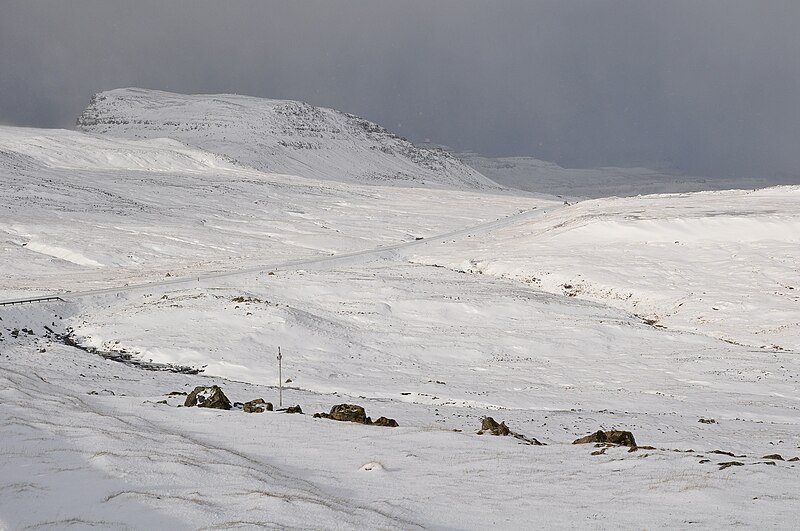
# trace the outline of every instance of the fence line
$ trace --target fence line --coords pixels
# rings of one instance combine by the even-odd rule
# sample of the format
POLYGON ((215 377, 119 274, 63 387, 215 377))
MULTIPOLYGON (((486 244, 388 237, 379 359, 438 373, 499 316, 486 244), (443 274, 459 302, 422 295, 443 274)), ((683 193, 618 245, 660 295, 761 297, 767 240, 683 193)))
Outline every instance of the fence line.
POLYGON ((0 301, 0 306, 8 306, 13 305, 30 303, 47 302, 64 302, 63 298, 56 296, 48 296, 44 297, 37 297, 33 298, 19 299, 4 301, 0 301))

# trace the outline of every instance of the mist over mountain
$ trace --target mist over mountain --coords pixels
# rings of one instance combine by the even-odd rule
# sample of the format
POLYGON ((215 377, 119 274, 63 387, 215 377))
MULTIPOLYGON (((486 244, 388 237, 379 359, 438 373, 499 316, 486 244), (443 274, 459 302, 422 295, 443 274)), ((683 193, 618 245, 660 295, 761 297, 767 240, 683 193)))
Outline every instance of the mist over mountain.
POLYGON ((800 176, 747 177, 709 178, 671 173, 667 170, 661 170, 639 167, 565 168, 553 162, 544 161, 530 157, 486 157, 478 153, 454 153, 455 157, 497 183, 508 187, 531 192, 573 198, 594 198, 669 193, 697 192, 707 190, 746 189, 762 188, 779 184, 800 184, 800 176))

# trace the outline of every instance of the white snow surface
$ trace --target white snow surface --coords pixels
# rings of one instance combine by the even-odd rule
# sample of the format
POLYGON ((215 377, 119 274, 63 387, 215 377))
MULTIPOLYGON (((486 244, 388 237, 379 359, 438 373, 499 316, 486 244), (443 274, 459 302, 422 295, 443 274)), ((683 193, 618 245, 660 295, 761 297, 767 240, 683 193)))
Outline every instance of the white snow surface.
POLYGON ((170 140, 0 127, 0 300, 57 293, 64 301, 0 307, 0 529, 183 529, 264 528, 378 529, 667 528, 794 528, 800 494, 800 428, 798 383, 800 187, 601 199, 572 204, 498 191, 370 185, 264 172, 222 150, 212 154, 187 135, 170 140), (300 403, 306 415, 178 408, 194 386, 217 384, 234 403, 261 397, 278 406, 277 347, 282 349, 283 407, 300 403), (371 417, 394 417, 400 428, 368 426, 311 417, 339 403, 360 403, 371 417), (576 437, 609 428, 632 430, 640 450, 570 444, 576 437), (486 414, 546 446, 529 446, 514 438, 476 434, 486 414), (151 371, 107 357, 203 369, 198 375, 151 371), (68 332, 81 349, 58 339, 68 332))

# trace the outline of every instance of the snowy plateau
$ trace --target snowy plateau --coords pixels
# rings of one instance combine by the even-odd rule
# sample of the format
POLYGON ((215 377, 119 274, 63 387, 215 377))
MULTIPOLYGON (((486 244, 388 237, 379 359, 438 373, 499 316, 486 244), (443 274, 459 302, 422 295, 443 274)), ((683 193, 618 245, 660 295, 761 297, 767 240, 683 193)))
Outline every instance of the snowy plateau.
POLYGON ((800 505, 800 186, 600 198, 605 180, 535 161, 488 161, 415 145, 364 119, 307 104, 228 95, 188 96, 139 89, 119 89, 95 95, 73 131, 0 127, 0 529, 513 529, 796 528, 800 505), (548 177, 553 187, 523 191, 494 183, 490 170, 504 167, 548 177), (372 419, 395 418, 398 428, 319 417, 337 404, 359 404, 372 419), (231 410, 184 406, 192 389, 217 385, 234 405, 231 410), (636 444, 572 443, 600 430, 631 431, 636 444), (239 404, 261 397, 275 410, 247 414, 239 404), (483 418, 504 422, 511 436, 493 435, 483 418), (299 404, 303 414, 284 411, 299 404))

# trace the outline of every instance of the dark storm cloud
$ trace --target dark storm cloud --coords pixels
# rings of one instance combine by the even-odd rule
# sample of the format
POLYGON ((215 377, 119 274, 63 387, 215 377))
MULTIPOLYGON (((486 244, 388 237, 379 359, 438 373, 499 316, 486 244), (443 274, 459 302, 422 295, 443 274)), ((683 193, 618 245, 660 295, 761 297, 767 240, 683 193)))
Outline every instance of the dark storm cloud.
POLYGON ((213 1, 11 0, 0 9, 0 122, 20 125, 70 128, 93 92, 126 85, 182 92, 232 92, 266 97, 298 99, 359 114, 417 141, 426 140, 492 155, 526 154, 567 165, 658 164, 701 175, 764 175, 782 172, 800 174, 800 1, 675 0, 656 2, 610 0, 481 2, 476 0, 430 1, 213 1))

